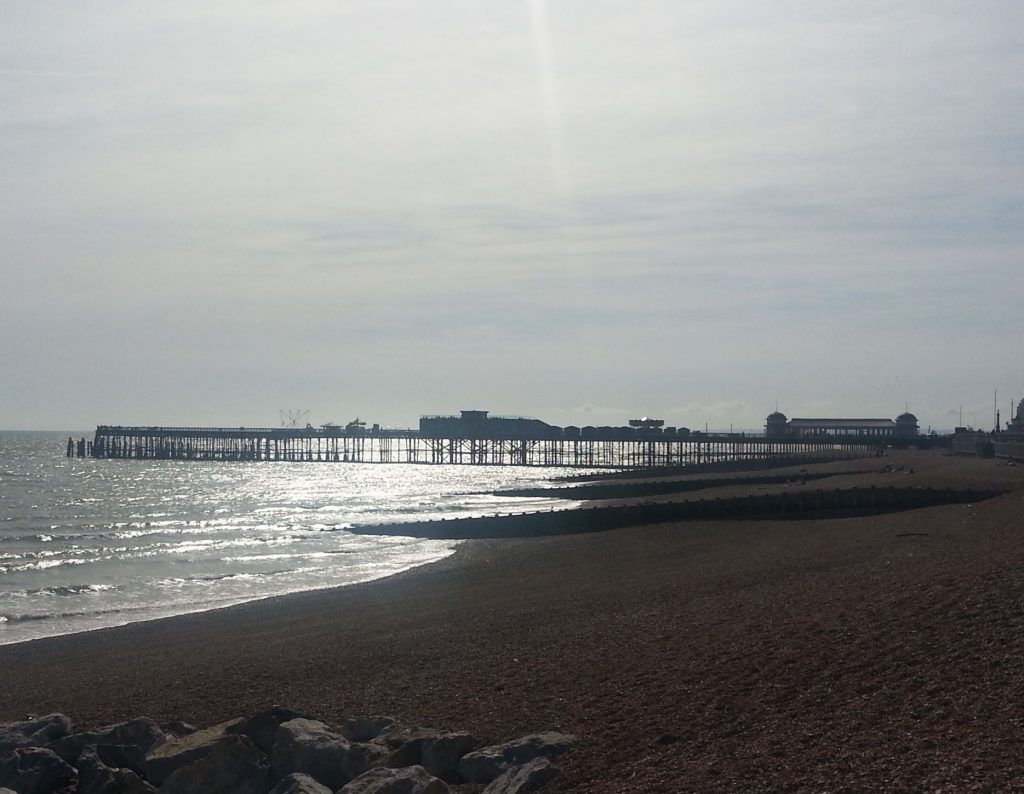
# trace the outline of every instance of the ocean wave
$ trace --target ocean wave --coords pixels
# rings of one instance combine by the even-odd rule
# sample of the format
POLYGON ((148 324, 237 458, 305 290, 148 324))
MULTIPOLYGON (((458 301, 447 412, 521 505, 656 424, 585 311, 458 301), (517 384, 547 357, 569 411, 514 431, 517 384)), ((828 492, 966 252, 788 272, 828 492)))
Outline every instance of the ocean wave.
POLYGON ((181 577, 174 577, 161 580, 155 584, 159 585, 209 584, 228 580, 250 580, 282 575, 296 572, 295 568, 287 568, 262 572, 239 572, 181 577))
POLYGON ((86 551, 73 548, 69 549, 62 549, 16 552, 6 552, 0 555, 0 560, 34 560, 47 559, 61 556, 65 554, 82 554, 86 551))
POLYGON ((255 562, 271 560, 302 558, 309 555, 299 554, 292 554, 282 553, 280 554, 248 555, 230 556, 221 558, 221 562, 255 562))
POLYGON ((103 536, 121 539, 134 539, 154 535, 216 535, 228 532, 273 532, 285 529, 302 530, 302 526, 290 527, 266 523, 251 524, 240 522, 236 517, 229 522, 168 522, 160 522, 159 526, 140 524, 122 524, 115 532, 103 536))
POLYGON ((311 559, 327 557, 337 555, 347 555, 360 553, 361 549, 338 549, 299 553, 259 554, 222 557, 221 561, 226 563, 237 562, 245 563, 284 559, 311 559))
POLYGON ((0 623, 11 623, 9 624, 40 622, 52 620, 80 618, 88 618, 151 609, 148 605, 141 607, 122 607, 107 609, 70 611, 51 613, 25 613, 17 614, 11 613, 0 616, 0 623))
MULTIPOLYGON (((40 534, 18 535, 8 535, 0 536, 0 543, 46 543, 51 542, 55 539, 55 535, 39 533, 40 534)), ((61 541, 83 537, 76 535, 59 535, 61 541)))
POLYGON ((41 560, 34 562, 21 565, 0 565, 0 572, 9 573, 24 571, 43 570, 59 567, 65 565, 81 565, 95 560, 69 559, 62 560, 41 560))
MULTIPOLYGON (((156 527, 141 525, 130 528, 119 529, 105 536, 123 540, 129 540, 154 535, 187 535, 204 534, 208 532, 207 527, 200 525, 187 525, 174 527, 172 521, 156 527)), ((134 526, 129 524, 128 528, 134 526)))
MULTIPOLYGON (((239 548, 291 545, 302 539, 296 536, 284 535, 286 536, 263 538, 246 538, 191 540, 186 542, 154 544, 151 548, 171 554, 186 554, 194 552, 205 552, 239 548)), ((144 546, 143 551, 147 550, 144 546)))
POLYGON ((104 546, 86 546, 68 545, 62 548, 40 549, 29 551, 8 551, 0 553, 0 571, 10 572, 15 571, 42 570, 64 564, 98 563, 113 560, 125 561, 174 556, 199 552, 203 553, 240 548, 262 548, 293 545, 304 538, 296 535, 284 535, 273 537, 215 539, 190 539, 186 541, 168 541, 134 545, 104 546))
POLYGON ((112 591, 121 590, 122 586, 101 584, 86 584, 82 585, 59 585, 25 590, 24 593, 29 596, 46 596, 50 595, 63 596, 74 596, 95 594, 112 591))
MULTIPOLYGON (((54 542, 63 544, 68 542, 98 540, 106 539, 112 536, 108 533, 102 532, 79 532, 67 533, 53 532, 52 534, 48 533, 21 535, 8 535, 0 536, 0 543, 47 543, 54 542)), ((59 530, 60 526, 51 526, 50 530, 59 530)))
POLYGON ((57 615, 47 614, 30 614, 24 615, 12 614, 10 615, 0 615, 0 623, 7 624, 12 624, 23 623, 33 621, 41 621, 54 618, 57 615))

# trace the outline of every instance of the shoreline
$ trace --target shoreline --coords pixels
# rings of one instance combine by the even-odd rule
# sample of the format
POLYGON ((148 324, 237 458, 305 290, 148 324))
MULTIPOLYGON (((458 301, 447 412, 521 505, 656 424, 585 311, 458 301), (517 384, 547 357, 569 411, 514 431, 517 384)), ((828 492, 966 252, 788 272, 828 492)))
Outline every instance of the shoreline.
MULTIPOLYGON (((578 506, 571 508, 553 507, 549 510, 527 511, 516 510, 473 518, 470 523, 481 520, 511 529, 506 533, 447 535, 431 533, 433 529, 441 525, 458 526, 465 523, 464 519, 425 519, 404 524, 372 524, 350 527, 352 533, 364 535, 397 535, 456 543, 479 537, 527 537, 534 534, 515 525, 520 518, 522 527, 530 527, 532 516, 543 516, 540 521, 550 517, 547 512, 573 512, 608 501, 608 497, 591 489, 611 488, 625 505, 646 494, 651 482, 650 476, 642 477, 635 469, 585 475, 583 479, 597 482, 577 486, 582 492, 577 496, 569 495, 558 477, 548 480, 547 486, 526 489, 496 490, 491 495, 522 500, 541 498, 550 501, 576 501, 578 506), (399 526, 409 528, 409 533, 395 532, 389 528, 399 526)), ((864 459, 842 455, 788 455, 772 459, 732 460, 698 464, 658 471, 653 484, 662 486, 683 480, 691 482, 705 490, 709 484, 706 480, 716 474, 720 484, 743 484, 744 473, 793 470, 810 462, 843 464, 864 459), (733 473, 731 479, 721 477, 733 473)), ((145 608, 152 614, 106 625, 99 625, 0 642, 0 647, 126 626, 138 623, 181 617, 308 592, 312 593, 364 583, 355 582, 342 585, 330 584, 315 588, 209 603, 190 609, 159 614, 163 607, 155 606, 145 608)), ((415 567, 432 564, 451 555, 454 549, 443 557, 383 574, 365 582, 388 578, 415 567)), ((644 518, 624 516, 615 522, 614 526, 627 526, 644 518)), ((791 475, 770 474, 767 478, 782 481, 791 475)), ((557 527, 542 534, 566 534, 557 527)), ((579 516, 568 516, 569 521, 579 523, 579 516)), ((61 431, 44 431, 53 435, 61 431)), ((607 525, 596 528, 603 532, 607 525)))
MULTIPOLYGON (((834 791, 894 788, 1005 789, 1024 781, 1016 727, 1024 718, 1024 683, 1018 673, 1024 622, 1024 541, 1019 530, 1024 468, 1000 467, 993 462, 909 452, 880 461, 913 460, 919 484, 988 484, 1010 492, 979 504, 942 506, 869 517, 794 521, 700 521, 526 539, 473 540, 446 558, 390 577, 332 589, 302 592, 190 615, 0 646, 7 685, 0 692, 0 721, 20 719, 28 712, 62 711, 85 728, 139 716, 212 724, 277 703, 339 721, 355 714, 389 714, 405 723, 470 730, 484 740, 499 740, 536 730, 563 730, 582 738, 550 791, 775 791, 788 786, 834 791)), ((877 472, 838 475, 838 488, 889 477, 877 472)))
MULTIPOLYGON (((456 553, 460 540, 451 540, 452 548, 443 556, 430 560, 414 563, 398 570, 390 571, 371 578, 344 584, 330 584, 322 587, 260 596, 214 605, 203 605, 191 610, 164 615, 157 615, 104 626, 97 626, 38 637, 33 637, 7 642, 0 642, 0 648, 91 633, 101 631, 118 629, 138 624, 188 617, 204 613, 250 605, 257 605, 267 600, 305 594, 314 594, 326 591, 373 583, 404 574, 408 571, 442 562, 456 553)), ((156 611, 160 608, 154 607, 149 609, 156 611)))

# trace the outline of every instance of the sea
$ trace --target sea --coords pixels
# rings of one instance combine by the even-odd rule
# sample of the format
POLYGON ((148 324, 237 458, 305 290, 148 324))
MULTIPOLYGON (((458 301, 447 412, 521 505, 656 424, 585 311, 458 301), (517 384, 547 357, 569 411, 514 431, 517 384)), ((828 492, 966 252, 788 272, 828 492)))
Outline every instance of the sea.
POLYGON ((80 432, 0 432, 0 645, 206 610, 289 593, 335 587, 381 578, 452 555, 458 542, 355 534, 352 527, 393 522, 534 511, 574 506, 571 502, 495 496, 494 490, 537 486, 574 470, 543 468, 443 465, 273 462, 215 462, 77 459, 65 457, 66 439, 92 435, 80 432))

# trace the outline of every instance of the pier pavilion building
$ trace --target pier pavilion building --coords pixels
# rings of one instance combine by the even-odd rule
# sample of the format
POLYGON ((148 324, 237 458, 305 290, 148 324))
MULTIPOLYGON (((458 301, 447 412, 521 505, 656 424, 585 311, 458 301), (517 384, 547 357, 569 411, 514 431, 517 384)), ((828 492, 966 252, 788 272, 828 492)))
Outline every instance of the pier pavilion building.
POLYGON ((855 437, 870 441, 903 440, 913 439, 918 435, 919 425, 916 416, 908 412, 899 415, 895 420, 876 418, 788 418, 778 410, 766 417, 765 436, 771 438, 822 438, 837 437, 846 438, 855 437))
POLYGON ((463 410, 460 415, 422 416, 419 422, 419 435, 424 438, 441 438, 446 437, 478 439, 526 439, 541 440, 561 438, 563 434, 562 429, 533 418, 521 417, 490 416, 487 410, 463 410))

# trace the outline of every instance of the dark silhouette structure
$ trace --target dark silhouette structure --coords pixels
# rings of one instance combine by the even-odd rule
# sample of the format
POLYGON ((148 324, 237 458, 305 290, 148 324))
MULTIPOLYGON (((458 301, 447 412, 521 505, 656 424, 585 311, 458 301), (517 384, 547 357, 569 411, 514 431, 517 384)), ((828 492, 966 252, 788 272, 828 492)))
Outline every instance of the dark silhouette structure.
POLYGON ((852 438, 871 442, 904 441, 917 438, 919 427, 917 417, 908 412, 899 415, 895 420, 871 418, 798 418, 788 419, 782 412, 776 411, 766 417, 765 434, 767 438, 815 438, 847 439, 852 438))
POLYGON ((870 450, 863 438, 764 437, 760 435, 699 433, 683 428, 661 427, 648 421, 632 427, 559 427, 531 418, 490 416, 487 411, 467 410, 458 415, 421 417, 419 430, 365 427, 365 423, 281 428, 231 428, 98 426, 93 441, 68 442, 67 456, 119 459, 212 460, 225 461, 295 461, 546 466, 613 468, 655 468, 724 461, 816 456, 823 454, 860 455, 870 450))

